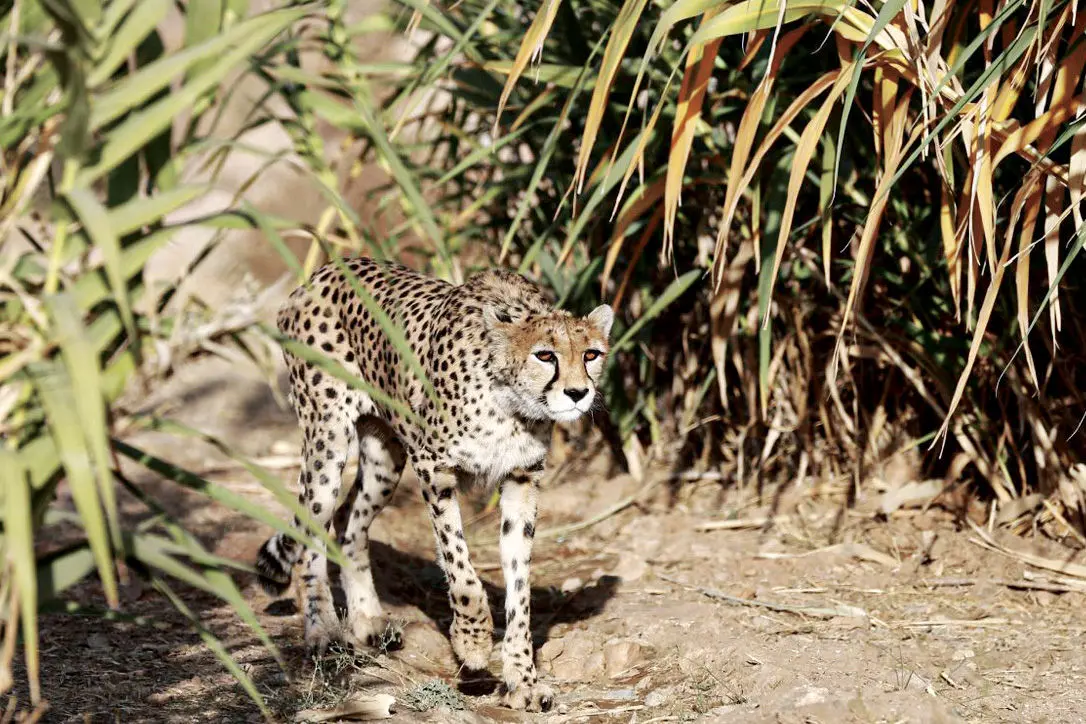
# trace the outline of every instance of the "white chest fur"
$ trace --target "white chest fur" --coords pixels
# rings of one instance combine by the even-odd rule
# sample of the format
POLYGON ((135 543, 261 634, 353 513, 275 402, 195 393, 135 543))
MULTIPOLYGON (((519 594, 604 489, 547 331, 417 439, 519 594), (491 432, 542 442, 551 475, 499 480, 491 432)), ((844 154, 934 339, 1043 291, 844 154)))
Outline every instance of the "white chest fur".
POLYGON ((534 467, 544 459, 548 451, 550 439, 540 431, 529 430, 521 422, 511 419, 496 421, 489 430, 492 434, 488 436, 469 436, 459 441, 451 451, 452 462, 459 468, 477 477, 481 483, 492 485, 502 480, 515 470, 534 467))

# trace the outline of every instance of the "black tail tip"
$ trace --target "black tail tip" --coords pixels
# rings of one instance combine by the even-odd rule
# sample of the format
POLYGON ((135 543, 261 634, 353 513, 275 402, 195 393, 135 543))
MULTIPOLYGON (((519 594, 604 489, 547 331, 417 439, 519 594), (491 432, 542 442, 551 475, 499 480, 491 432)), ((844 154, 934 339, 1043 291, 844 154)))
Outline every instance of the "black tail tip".
POLYGON ((289 589, 291 581, 291 568, 272 553, 269 548, 271 539, 263 545, 258 553, 255 565, 261 587, 270 596, 277 597, 282 595, 289 589))

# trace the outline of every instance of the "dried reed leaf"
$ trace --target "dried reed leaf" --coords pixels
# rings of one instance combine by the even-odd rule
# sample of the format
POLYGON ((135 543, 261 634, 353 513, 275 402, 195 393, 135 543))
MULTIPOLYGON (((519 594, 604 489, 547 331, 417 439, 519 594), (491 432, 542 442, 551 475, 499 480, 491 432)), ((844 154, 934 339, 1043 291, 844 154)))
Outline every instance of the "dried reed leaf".
MULTIPOLYGON (((664 201, 664 260, 670 260, 673 243, 674 225, 681 199, 682 184, 687 162, 705 98, 714 63, 721 41, 717 39, 705 45, 693 46, 687 57, 686 68, 680 89, 673 128, 671 146, 667 165, 664 201)), ((716 11, 709 11, 703 17, 703 22, 714 15, 716 11)))
MULTIPOLYGON (((876 193, 862 231, 856 253, 854 274, 844 309, 830 368, 830 387, 835 387, 836 378, 845 331, 851 324, 853 314, 858 307, 860 298, 869 274, 874 241, 886 206, 889 200, 888 186, 892 185, 898 165, 903 158, 907 112, 912 93, 910 88, 895 108, 887 138, 891 145, 887 147, 884 162, 884 174, 876 189, 876 193)), ((912 135, 913 140, 919 137, 921 127, 914 127, 912 135)))
POLYGON ((625 207, 619 215, 614 228, 601 275, 601 295, 605 292, 618 257, 630 226, 649 209, 656 205, 665 192, 665 179, 660 178, 652 183, 639 189, 636 195, 628 200, 625 207))
POLYGON ((617 309, 620 307, 634 272, 648 242, 663 220, 663 207, 658 207, 647 224, 634 248, 627 266, 626 271, 612 301, 612 306, 617 309))
POLYGON ((722 406, 727 409, 728 405, 727 397, 726 363, 728 342, 734 330, 738 317, 740 294, 746 266, 754 255, 754 239, 747 238, 741 243, 737 252, 725 271, 719 285, 715 288, 710 306, 711 344, 714 365, 717 373, 717 382, 722 406))
POLYGON ((1018 560, 1034 567, 1079 578, 1086 578, 1086 565, 1069 561, 1060 561, 1023 551, 1019 551, 997 543, 986 530, 966 517, 966 521, 977 537, 969 539, 979 546, 1018 560))
POLYGON ((1023 126, 1018 126, 1012 123, 1013 130, 1006 134, 993 160, 993 165, 998 165, 1004 158, 1013 153, 1024 155, 1030 150, 1033 143, 1044 133, 1050 130, 1059 131, 1061 127, 1071 119, 1077 111, 1086 101, 1086 93, 1081 93, 1077 96, 1066 99, 1060 104, 1053 103, 1046 113, 1023 126))
POLYGON ((557 14, 561 0, 545 0, 525 34, 506 79, 499 101, 492 130, 493 135, 497 136, 501 116, 513 88, 533 58, 537 59, 541 56, 544 43, 557 14))
MULTIPOLYGON (((732 213, 726 213, 718 231, 715 250, 714 280, 718 285, 724 269, 723 260, 726 251, 724 244, 739 196, 749 183, 749 179, 742 182, 738 181, 747 169, 746 164, 754 144, 755 136, 763 115, 766 103, 771 94, 775 80, 784 59, 807 30, 805 25, 786 34, 779 43, 773 62, 751 96, 739 124, 733 145, 723 208, 732 209, 732 213)), ((806 104, 794 105, 795 112, 792 117, 806 104)), ((758 166, 757 161, 751 165, 758 166)))
MULTIPOLYGON (((993 265, 993 278, 989 286, 980 311, 968 354, 966 364, 960 375, 944 421, 929 449, 934 447, 946 438, 949 431, 950 421, 960 402, 977 356, 985 332, 992 313, 1008 260, 1013 234, 1028 197, 1040 180, 1040 171, 1035 168, 1027 177, 1016 195, 1013 205, 1012 214, 1007 226, 1006 238, 1002 255, 999 261, 993 265)), ((1001 489, 997 484, 996 489, 1001 489)))
POLYGON ((881 497, 879 503, 879 511, 885 515, 889 515, 902 507, 922 507, 940 494, 945 486, 944 480, 933 479, 924 481, 912 481, 887 491, 881 497))
POLYGON ((737 210, 740 195, 749 185, 761 162, 779 137, 800 112, 820 94, 835 83, 840 75, 840 71, 830 71, 822 76, 802 91, 771 128, 740 178, 729 175, 722 218, 717 237, 713 273, 718 285, 724 268, 724 240, 730 230, 731 223, 737 210))
POLYGON ((1033 234, 1039 214, 1043 196, 1041 187, 1036 184, 1025 200, 1026 211, 1019 239, 1018 255, 1015 261, 1016 290, 1017 294, 1017 318, 1029 374, 1035 387, 1040 388, 1034 359, 1027 337, 1029 318, 1029 260, 1033 234))
MULTIPOLYGON (((835 102, 848 87, 854 73, 858 72, 856 63, 849 63, 842 70, 821 107, 804 129, 797 144, 790 174, 785 206, 780 219, 778 237, 767 297, 771 299, 788 239, 791 233, 794 214, 803 181, 835 102)), ((763 326, 768 324, 770 307, 766 304, 766 309, 762 322, 763 326)))
MULTIPOLYGON (((1069 189, 1076 233, 1083 228, 1084 219, 1081 205, 1086 198, 1086 124, 1083 124, 1076 132, 1071 143, 1071 156, 1069 166, 1069 189)), ((1082 17, 1086 17, 1085 12, 1082 17)))
POLYGON ((940 203, 940 230, 943 242, 944 258, 947 264, 947 273, 949 277, 951 291, 956 313, 956 317, 960 322, 961 298, 961 249, 955 229, 955 209, 951 196, 952 192, 949 186, 944 183, 941 188, 940 203))
POLYGON ((295 722, 315 723, 347 720, 354 721, 367 721, 388 719, 392 717, 391 708, 395 703, 395 698, 390 695, 381 693, 375 695, 350 698, 333 708, 329 709, 312 708, 298 712, 294 718, 295 722))
POLYGON ((630 40, 648 0, 626 0, 615 21, 601 62, 597 79, 585 118, 585 126, 577 159, 572 187, 578 195, 582 192, 591 155, 618 68, 630 40))

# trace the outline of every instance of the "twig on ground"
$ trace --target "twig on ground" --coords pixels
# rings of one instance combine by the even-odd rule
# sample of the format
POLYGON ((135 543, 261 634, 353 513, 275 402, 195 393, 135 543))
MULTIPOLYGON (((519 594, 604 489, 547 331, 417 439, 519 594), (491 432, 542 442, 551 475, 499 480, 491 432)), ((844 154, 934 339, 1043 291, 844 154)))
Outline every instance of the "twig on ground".
POLYGON ((943 626, 977 627, 996 626, 1004 626, 1014 623, 1018 623, 1005 618, 991 617, 993 618, 973 619, 938 619, 914 621, 900 621, 890 622, 891 627, 920 627, 943 626))
POLYGON ((608 716, 625 713, 631 713, 645 709, 645 705, 633 705, 623 707, 608 709, 601 708, 574 712, 567 714, 567 715, 547 720, 552 724, 563 724, 584 718, 596 716, 608 716))
POLYGON ((691 585, 680 580, 658 572, 656 577, 701 593, 708 597, 737 605, 765 608, 770 610, 797 615, 821 618, 850 617, 868 617, 867 612, 861 608, 845 605, 840 605, 829 607, 807 606, 800 606, 763 601, 747 598, 732 596, 715 589, 691 585))
POLYGON ((966 587, 976 585, 980 582, 976 579, 962 578, 939 578, 923 580, 914 585, 934 588, 938 587, 966 587))
POLYGON ((598 514, 580 522, 554 528, 546 529, 537 533, 537 537, 559 537, 591 527, 600 523, 634 504, 647 492, 659 484, 659 479, 654 479, 647 482, 635 493, 621 500, 598 514))
POLYGON ((728 530, 737 530, 758 528, 762 528, 774 523, 788 522, 792 517, 787 515, 780 516, 763 516, 726 520, 710 521, 696 525, 694 530, 701 531, 728 530))
POLYGON ((970 541, 979 546, 1019 560, 1034 567, 1072 576, 1086 579, 1086 565, 1068 561, 1062 562, 1025 552, 1012 550, 996 542, 986 530, 967 519, 977 538, 970 538, 970 541))

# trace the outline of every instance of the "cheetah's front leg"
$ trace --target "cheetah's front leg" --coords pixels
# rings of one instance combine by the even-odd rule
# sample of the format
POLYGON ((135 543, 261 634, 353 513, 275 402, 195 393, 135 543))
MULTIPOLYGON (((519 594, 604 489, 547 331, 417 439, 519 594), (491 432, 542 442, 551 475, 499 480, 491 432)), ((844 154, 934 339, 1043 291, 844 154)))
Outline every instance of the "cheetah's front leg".
POLYGON ((502 517, 500 544, 500 555, 506 586, 506 626, 502 649, 503 668, 502 677, 506 690, 504 701, 510 708, 537 711, 549 709, 553 702, 554 692, 549 686, 538 682, 534 663, 530 616, 530 585, 529 572, 535 528, 540 471, 511 476, 502 486, 500 501, 502 517))
POLYGON ((436 540, 438 561, 446 576, 453 615, 450 637, 454 654, 469 670, 480 671, 487 668, 492 647, 493 622, 485 590, 470 561, 457 499, 455 477, 429 464, 413 460, 413 465, 422 485, 424 499, 428 506, 436 540))

